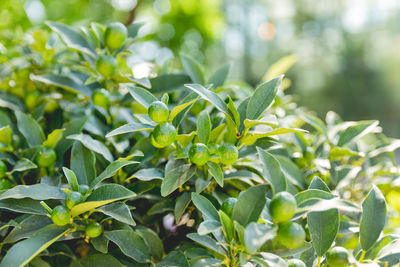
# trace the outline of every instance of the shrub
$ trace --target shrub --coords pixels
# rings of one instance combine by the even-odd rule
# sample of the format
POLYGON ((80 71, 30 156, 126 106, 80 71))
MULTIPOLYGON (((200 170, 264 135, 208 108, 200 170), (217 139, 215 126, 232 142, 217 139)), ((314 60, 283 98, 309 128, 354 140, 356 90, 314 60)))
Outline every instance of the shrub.
POLYGON ((400 143, 384 136, 376 121, 345 122, 333 112, 328 113, 325 122, 293 103, 291 96, 283 94, 289 81, 281 75, 252 89, 242 83, 226 82, 230 66, 223 66, 207 79, 198 63, 186 55, 180 56, 185 74, 154 68, 150 78, 137 78, 128 66, 126 49, 135 40, 139 25, 133 24, 127 30, 119 23, 107 27, 94 23, 79 30, 54 22, 48 22, 53 34, 7 49, 2 56, 0 115, 1 183, 0 202, 2 229, 2 266, 38 265, 67 266, 286 266, 308 266, 325 264, 325 255, 329 251, 330 261, 337 261, 333 252, 340 244, 340 261, 347 261, 341 256, 349 255, 348 262, 374 262, 382 266, 391 266, 399 262, 399 237, 393 234, 390 225, 384 229, 388 216, 384 193, 398 182, 398 172, 392 152, 400 143))

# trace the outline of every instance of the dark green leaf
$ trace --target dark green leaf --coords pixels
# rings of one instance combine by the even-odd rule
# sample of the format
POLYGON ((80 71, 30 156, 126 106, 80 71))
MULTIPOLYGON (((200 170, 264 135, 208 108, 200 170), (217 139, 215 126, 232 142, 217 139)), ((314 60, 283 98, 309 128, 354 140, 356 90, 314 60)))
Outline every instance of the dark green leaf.
POLYGON ((136 224, 132 217, 129 207, 125 204, 121 202, 118 202, 110 204, 101 207, 99 210, 103 212, 105 214, 123 223, 130 225, 135 226, 136 224))
POLYGON ((182 185, 194 175, 196 168, 195 166, 189 164, 185 164, 177 167, 167 172, 166 173, 161 185, 161 195, 164 197, 170 194, 182 185))
POLYGON ((210 162, 207 162, 208 169, 208 173, 212 176, 221 187, 223 187, 224 182, 224 178, 223 173, 221 168, 217 163, 209 161, 210 162))
POLYGON ((70 92, 77 94, 81 94, 88 98, 90 98, 92 94, 92 90, 88 87, 82 83, 78 83, 77 81, 72 79, 69 77, 61 75, 49 74, 46 74, 42 75, 32 75, 32 80, 41 82, 46 84, 55 86, 60 87, 70 92))
POLYGON ((197 193, 192 193, 191 195, 193 203, 202 214, 204 218, 204 220, 210 220, 219 221, 219 216, 218 212, 211 202, 206 198, 197 193))
POLYGON ((172 251, 160 262, 155 265, 157 267, 193 267, 188 263, 187 259, 183 253, 179 251, 172 251))
POLYGON ((216 241, 210 237, 206 235, 204 236, 194 233, 191 233, 187 235, 188 238, 194 241, 219 254, 220 255, 224 256, 226 253, 223 248, 219 245, 218 245, 216 241))
POLYGON ((90 150, 84 146, 83 146, 81 142, 74 142, 71 153, 71 168, 75 173, 80 184, 84 184, 88 185, 94 180, 96 176, 96 172, 95 168, 96 160, 95 154, 90 150))
POLYGON ((281 167, 277 159, 271 154, 265 151, 258 147, 257 148, 257 149, 259 157, 263 164, 263 176, 271 185, 274 192, 275 193, 281 192, 282 191, 286 191, 287 182, 285 177, 281 170, 281 167))
POLYGON ((25 199, 8 199, 0 200, 0 209, 6 209, 11 211, 30 214, 41 215, 47 215, 48 213, 42 206, 39 201, 27 198, 23 198, 25 199))
POLYGON ((158 260, 162 259, 164 250, 163 244, 161 240, 156 233, 152 230, 148 228, 140 228, 135 231, 143 238, 143 239, 147 246, 149 250, 151 255, 156 259, 158 260))
POLYGON ((107 160, 111 162, 113 161, 113 157, 111 153, 105 145, 101 142, 97 140, 92 138, 90 135, 82 134, 76 134, 68 136, 68 140, 69 139, 75 140, 81 142, 82 145, 91 150, 101 155, 107 160))
POLYGON ((28 115, 19 111, 16 111, 15 114, 17 119, 17 123, 19 131, 21 132, 31 147, 40 145, 43 143, 44 139, 44 134, 38 122, 28 115))
POLYGON ((150 131, 154 129, 154 126, 149 124, 140 123, 134 122, 132 122, 119 127, 113 130, 106 135, 106 138, 122 134, 135 132, 140 131, 150 131))
POLYGON ((113 176, 117 173, 117 171, 124 167, 128 165, 140 163, 136 161, 134 161, 116 160, 109 165, 107 167, 90 185, 91 188, 95 187, 97 185, 105 179, 109 178, 113 176))
POLYGON ((209 141, 211 132, 211 121, 207 111, 202 111, 199 115, 197 121, 197 135, 199 139, 200 142, 207 145, 209 141))
POLYGON ((58 199, 65 199, 66 194, 60 188, 44 184, 36 184, 32 185, 18 185, 6 191, 1 193, 0 200, 8 199, 13 198, 11 199, 16 199, 29 198, 37 200, 58 199))
POLYGON ((175 223, 178 224, 182 216, 189 204, 191 200, 191 196, 189 192, 184 192, 181 196, 177 197, 176 203, 175 204, 174 213, 175 219, 175 223))

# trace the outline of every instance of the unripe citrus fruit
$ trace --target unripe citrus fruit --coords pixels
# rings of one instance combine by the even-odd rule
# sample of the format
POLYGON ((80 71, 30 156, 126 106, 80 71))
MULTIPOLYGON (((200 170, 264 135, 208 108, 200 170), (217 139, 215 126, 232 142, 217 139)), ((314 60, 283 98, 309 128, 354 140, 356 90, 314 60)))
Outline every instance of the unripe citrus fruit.
POLYGON ((97 237, 101 235, 103 231, 103 228, 101 224, 96 222, 92 222, 86 226, 85 233, 88 237, 93 238, 97 237))
POLYGON ((7 167, 5 163, 1 160, 0 161, 0 178, 3 178, 5 175, 7 171, 7 167))
POLYGON ((94 104, 94 105, 107 109, 110 103, 109 94, 109 93, 107 90, 103 89, 98 89, 94 91, 92 95, 92 100, 94 104))
POLYGON ((237 199, 231 197, 224 200, 221 206, 221 210, 226 213, 229 217, 232 217, 234 207, 237 201, 237 199))
POLYGON ((230 143, 225 143, 218 148, 218 153, 220 157, 222 165, 223 164, 228 165, 232 165, 237 160, 238 156, 238 151, 235 145, 234 145, 230 143))
POLYGON ((116 62, 114 58, 115 57, 104 55, 102 56, 100 56, 98 60, 96 62, 96 70, 103 76, 108 78, 114 75, 116 71, 116 62))
POLYGON ((0 143, 2 143, 6 145, 10 145, 12 142, 13 135, 12 134, 12 129, 9 124, 8 126, 7 126, 0 128, 0 143))
POLYGON ((36 160, 39 166, 44 167, 48 167, 54 164, 56 160, 56 154, 54 150, 50 148, 42 147, 39 151, 36 156, 36 160))
POLYGON ((149 139, 150 137, 150 142, 154 147, 158 148, 162 148, 165 146, 162 146, 155 141, 153 133, 151 133, 149 139))
POLYGON ((33 109, 38 106, 40 99, 40 93, 37 91, 33 91, 28 93, 27 93, 25 97, 25 103, 26 107, 30 110, 33 109))
POLYGON ((286 263, 288 263, 288 267, 306 267, 305 263, 302 261, 298 259, 291 259, 286 263))
POLYGON ((206 145, 201 143, 196 143, 191 146, 189 150, 189 159, 195 164, 199 166, 204 165, 209 159, 210 154, 206 145))
POLYGON ((56 100, 49 98, 48 100, 47 98, 47 103, 45 107, 45 112, 50 113, 54 112, 58 107, 58 104, 56 100))
POLYGON ((51 214, 51 218, 54 224, 61 226, 68 224, 70 222, 71 216, 70 211, 65 207, 61 205, 59 205, 54 208, 51 214))
POLYGON ((167 122, 163 122, 165 123, 158 124, 155 128, 153 132, 154 141, 161 147, 165 147, 171 144, 175 141, 177 134, 176 128, 171 124, 167 122))
POLYGON ((65 201, 66 206, 70 209, 76 205, 82 202, 83 202, 83 197, 81 193, 73 191, 68 194, 65 201))
POLYGON ((330 267, 345 267, 349 266, 349 252, 343 247, 334 247, 326 254, 327 261, 330 267))
POLYGON ((299 224, 292 222, 286 222, 279 225, 278 234, 278 238, 280 242, 288 248, 296 248, 303 244, 306 236, 305 237, 305 232, 303 228, 299 224))
POLYGON ((79 192, 84 195, 89 191, 89 186, 84 184, 80 185, 79 186, 79 192))
POLYGON ((124 43, 127 37, 127 30, 125 26, 121 23, 117 22, 113 23, 111 23, 106 29, 104 38, 106 46, 113 50, 116 50, 120 48, 124 43))
POLYGON ((297 205, 296 200, 293 195, 287 192, 279 192, 273 197, 269 206, 269 211, 272 217, 274 222, 285 222, 291 219, 295 213, 297 205))
POLYGON ((11 183, 6 179, 0 179, 0 190, 10 189, 11 187, 11 183))
POLYGON ((164 103, 160 101, 155 101, 149 106, 148 110, 148 114, 151 120, 155 121, 153 122, 161 123, 167 121, 169 115, 169 111, 167 105, 164 103))

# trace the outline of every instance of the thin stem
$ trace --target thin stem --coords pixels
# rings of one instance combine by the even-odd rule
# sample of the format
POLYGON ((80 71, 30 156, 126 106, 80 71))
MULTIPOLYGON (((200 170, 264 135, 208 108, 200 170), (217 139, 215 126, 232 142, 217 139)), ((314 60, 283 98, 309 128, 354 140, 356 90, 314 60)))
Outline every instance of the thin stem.
POLYGON ((321 267, 321 258, 322 257, 318 256, 318 262, 317 267, 321 267))
POLYGON ((43 201, 40 201, 40 203, 49 213, 50 215, 52 213, 52 209, 43 201))
POLYGON ((362 263, 364 260, 364 256, 365 258, 366 251, 363 250, 361 255, 359 261, 360 262, 362 263))

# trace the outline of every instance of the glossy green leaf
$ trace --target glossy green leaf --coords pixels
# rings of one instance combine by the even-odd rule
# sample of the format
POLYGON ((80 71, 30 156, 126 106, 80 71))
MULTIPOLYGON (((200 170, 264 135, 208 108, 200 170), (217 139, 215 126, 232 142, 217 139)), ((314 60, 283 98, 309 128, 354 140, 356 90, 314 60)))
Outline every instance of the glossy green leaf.
POLYGON ((207 111, 204 111, 200 113, 197 119, 197 135, 200 142, 207 145, 209 141, 211 132, 211 121, 207 111))
POLYGON ((44 134, 38 122, 28 115, 19 111, 16 111, 15 114, 16 115, 18 128, 27 141, 28 143, 31 147, 40 145, 43 143, 44 139, 44 134))
POLYGON ((89 196, 84 203, 78 204, 71 209, 71 215, 76 216, 93 209, 119 200, 132 198, 136 196, 136 194, 122 186, 117 184, 106 184, 99 187, 92 192, 89 196))
POLYGON ((8 199, 0 200, 0 209, 4 209, 9 210, 15 212, 30 214, 41 215, 47 215, 48 213, 42 206, 38 200, 34 200, 29 198, 24 198, 22 199, 8 199))
POLYGON ((174 210, 175 223, 178 224, 187 207, 188 207, 191 200, 191 194, 188 192, 184 192, 181 196, 177 197, 174 210))
POLYGON ((221 210, 218 211, 218 212, 223 231, 225 236, 229 243, 230 242, 233 240, 235 234, 235 230, 233 222, 229 216, 224 212, 221 210))
POLYGON ((70 139, 75 140, 81 142, 82 145, 91 150, 101 155, 107 160, 111 163, 113 161, 113 157, 111 153, 105 145, 101 142, 97 140, 92 138, 90 135, 82 134, 73 134, 75 135, 71 135, 67 138, 70 139))
POLYGON ((136 231, 143 239, 149 250, 151 255, 157 260, 161 260, 163 256, 164 248, 162 241, 154 231, 148 228, 138 228, 136 231))
POLYGON ((258 86, 250 98, 248 105, 247 104, 246 118, 251 120, 258 119, 261 115, 272 103, 276 95, 279 88, 280 88, 283 77, 283 75, 277 78, 273 79, 258 86))
POLYGON ((120 202, 115 202, 117 203, 113 203, 100 207, 99 209, 100 211, 116 220, 129 225, 135 226, 136 224, 132 217, 132 215, 128 206, 124 203, 120 202))
POLYGON ((276 235, 277 230, 277 226, 268 224, 264 224, 253 222, 249 224, 245 227, 244 234, 244 239, 247 251, 251 253, 255 252, 260 248, 269 240, 273 239, 276 235))
POLYGON ((6 237, 3 241, 5 243, 14 243, 22 239, 25 239, 30 237, 36 232, 42 228, 52 223, 51 219, 49 217, 40 215, 31 215, 29 216, 28 216, 22 221, 18 224, 18 227, 15 227, 6 237))
POLYGON ((101 266, 118 267, 123 267, 127 266, 125 265, 120 262, 114 257, 109 254, 91 254, 84 258, 79 261, 79 267, 97 267, 101 266))
POLYGON ((328 136, 327 129, 327 128, 324 122, 317 117, 313 115, 308 113, 305 113, 300 115, 302 119, 313 127, 318 131, 327 137, 328 136))
POLYGON ((168 254, 164 259, 160 262, 155 265, 155 267, 173 267, 171 266, 178 267, 192 267, 192 265, 189 265, 189 263, 187 259, 184 254, 180 251, 173 251, 169 253, 168 254))
POLYGON ((95 154, 89 149, 83 146, 81 142, 75 142, 72 147, 71 154, 71 169, 73 170, 77 177, 79 184, 84 184, 88 185, 94 180, 96 176, 96 172, 95 168, 96 160, 95 154))
POLYGON ((108 253, 108 249, 109 241, 104 235, 100 235, 99 237, 93 238, 90 239, 90 242, 97 251, 104 253, 108 253))
POLYGON ((257 151, 260 159, 263 164, 263 177, 270 183, 274 193, 277 193, 282 191, 286 191, 287 181, 286 183, 286 178, 282 171, 281 172, 281 167, 278 161, 273 155, 268 152, 265 151, 258 147, 257 146, 257 151))
POLYGON ((46 147, 54 149, 58 143, 62 138, 63 133, 65 129, 55 129, 48 135, 46 140, 43 142, 43 146, 46 147))
POLYGON ((62 168, 62 169, 66 178, 67 178, 68 184, 69 184, 72 191, 79 191, 79 184, 76 176, 74 172, 71 170, 65 167, 62 168))
POLYGON ((18 185, 6 191, 3 191, 0 195, 0 200, 9 199, 16 199, 29 198, 37 200, 58 199, 65 199, 66 193, 58 187, 52 186, 45 184, 35 184, 31 185, 18 185))
POLYGON ((95 187, 97 185, 105 179, 109 178, 113 176, 117 173, 117 171, 126 166, 139 163, 138 161, 129 161, 117 160, 108 165, 107 167, 90 185, 91 188, 95 187))
MULTIPOLYGON (((56 148, 56 151, 58 155, 64 155, 64 154, 74 142, 75 141, 66 138, 66 137, 71 135, 80 133, 88 119, 88 117, 82 117, 75 119, 70 121, 70 122, 63 124, 63 127, 65 130, 61 139, 58 144, 56 148)), ((74 168, 70 167, 75 171, 74 168)))
POLYGON ((320 178, 316 176, 315 176, 311 182, 309 186, 309 189, 318 189, 323 191, 330 192, 330 190, 324 181, 320 178))
POLYGON ((297 186, 302 189, 306 188, 305 187, 305 178, 303 172, 298 168, 296 164, 292 162, 289 158, 280 155, 276 155, 274 159, 277 159, 281 168, 281 170, 287 179, 293 184, 297 186))
POLYGON ((236 221, 245 227, 250 223, 257 221, 266 203, 266 195, 268 187, 265 183, 261 185, 254 186, 245 191, 241 192, 235 205, 233 211, 232 220, 236 221))
POLYGON ((218 212, 211 202, 205 197, 197 193, 192 192, 191 196, 193 203, 196 207, 202 214, 204 218, 204 220, 208 220, 219 221, 219 216, 218 212))
POLYGON ((195 233, 191 233, 187 235, 188 238, 200 244, 209 249, 222 256, 226 254, 225 250, 219 245, 218 245, 216 241, 210 237, 206 235, 203 236, 195 233))
POLYGON ((213 84, 214 88, 216 88, 224 85, 225 82, 229 74, 231 66, 231 64, 227 63, 221 67, 209 78, 208 82, 209 84, 213 84))
POLYGON ((168 73, 166 74, 161 74, 154 78, 150 79, 151 85, 151 91, 154 93, 161 93, 170 92, 183 89, 184 88, 183 84, 190 83, 191 80, 189 76, 185 74, 179 73, 168 73))
POLYGON ((142 181, 148 181, 156 179, 162 180, 164 175, 162 171, 156 168, 151 168, 147 169, 141 169, 134 173, 130 178, 136 178, 142 181))
POLYGON ((143 263, 150 262, 150 257, 149 252, 145 243, 142 237, 138 234, 132 230, 114 230, 105 233, 105 236, 111 241, 117 245, 125 255, 133 259, 138 262, 143 263))
POLYGON ((206 235, 212 233, 221 229, 221 224, 219 221, 211 220, 206 220, 199 224, 197 231, 199 235, 206 235))
POLYGON ((217 163, 209 161, 208 163, 207 161, 208 171, 208 172, 215 180, 222 188, 224 183, 224 178, 223 173, 221 168, 217 163))
POLYGON ((154 95, 149 92, 151 91, 138 87, 132 86, 128 86, 129 93, 130 93, 133 98, 147 109, 153 102, 158 101, 158 100, 154 95))
POLYGON ((18 161, 17 161, 12 170, 10 173, 11 174, 13 174, 15 172, 23 172, 28 170, 37 168, 37 165, 32 162, 29 160, 25 158, 22 158, 18 161))
POLYGON ((308 200, 313 199, 332 199, 337 197, 329 192, 328 192, 318 189, 307 189, 309 190, 302 191, 295 195, 296 201, 298 205, 299 205, 308 200))
POLYGON ((61 75, 49 74, 45 74, 43 75, 32 75, 32 80, 44 83, 50 85, 60 87, 66 90, 75 94, 80 94, 86 97, 86 98, 90 98, 92 94, 92 90, 84 84, 83 83, 79 83, 71 78, 66 76, 61 75))
POLYGON ((307 221, 312 241, 313 246, 315 251, 318 256, 322 256, 328 251, 335 239, 339 229, 339 222, 340 224, 339 215, 339 211, 336 209, 331 209, 324 211, 312 212, 308 213, 307 217, 307 221))
POLYGON ((199 98, 196 98, 187 102, 185 102, 179 105, 174 107, 171 111, 170 115, 169 116, 169 120, 172 121, 179 113, 183 111, 188 107, 195 103, 198 99, 199 98))
POLYGON ((153 125, 135 122, 131 122, 131 123, 126 124, 115 129, 110 132, 106 135, 106 138, 122 134, 135 132, 142 131, 151 131, 155 128, 154 127, 153 125))
POLYGON ((170 194, 182 185, 194 175, 196 168, 195 166, 189 164, 185 164, 177 167, 165 173, 165 176, 162 182, 161 187, 161 195, 164 197, 170 194))
POLYGON ((379 122, 377 121, 366 121, 364 122, 359 122, 355 125, 349 127, 341 134, 338 142, 338 146, 342 146, 347 144, 350 142, 362 137, 363 136, 369 133, 375 129, 378 126, 379 122))
POLYGON ((379 189, 374 185, 370 191, 365 199, 362 204, 362 214, 360 224, 360 242, 361 248, 365 251, 371 248, 375 243, 378 239, 382 231, 386 221, 386 216, 387 210, 386 205, 385 198, 379 189))
POLYGON ((187 55, 181 53, 180 56, 181 61, 184 68, 186 72, 190 77, 193 83, 204 84, 205 82, 204 75, 200 65, 194 59, 187 55))

